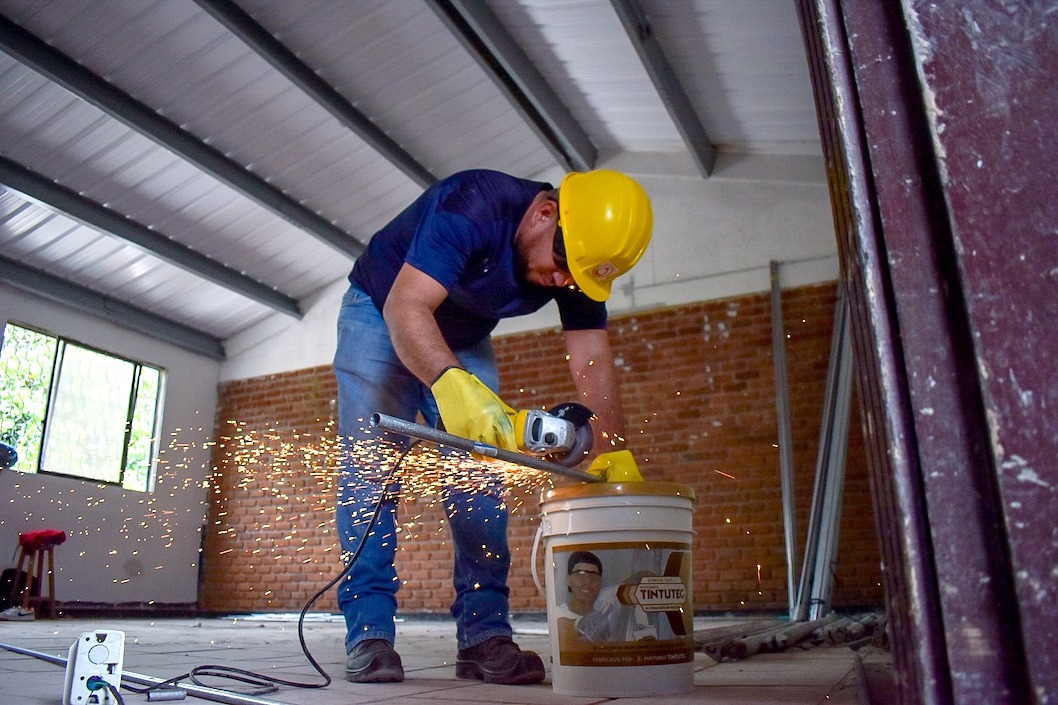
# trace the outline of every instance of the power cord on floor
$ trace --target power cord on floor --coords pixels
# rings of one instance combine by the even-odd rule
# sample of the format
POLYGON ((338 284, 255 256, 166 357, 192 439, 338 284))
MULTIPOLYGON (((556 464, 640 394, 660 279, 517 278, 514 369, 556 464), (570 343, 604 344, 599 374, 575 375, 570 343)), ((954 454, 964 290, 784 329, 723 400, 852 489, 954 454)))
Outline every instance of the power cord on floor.
MULTIPOLYGON (((309 683, 286 680, 224 665, 205 665, 199 666, 184 674, 142 689, 122 684, 125 689, 138 694, 148 694, 148 701, 152 692, 162 691, 173 688, 181 681, 187 680, 200 687, 214 687, 201 682, 199 677, 213 677, 224 678, 255 686, 256 690, 244 694, 254 696, 277 692, 280 686, 317 689, 329 686, 333 680, 311 654, 305 640, 303 627, 306 613, 318 599, 348 575, 359 557, 388 497, 390 483, 406 457, 418 442, 412 442, 397 459, 387 475, 380 483, 381 491, 370 520, 358 545, 342 572, 330 581, 310 598, 301 610, 298 622, 298 635, 301 648, 308 661, 325 681, 321 683, 309 683)), ((124 705, 115 689, 111 687, 119 705, 124 705)))

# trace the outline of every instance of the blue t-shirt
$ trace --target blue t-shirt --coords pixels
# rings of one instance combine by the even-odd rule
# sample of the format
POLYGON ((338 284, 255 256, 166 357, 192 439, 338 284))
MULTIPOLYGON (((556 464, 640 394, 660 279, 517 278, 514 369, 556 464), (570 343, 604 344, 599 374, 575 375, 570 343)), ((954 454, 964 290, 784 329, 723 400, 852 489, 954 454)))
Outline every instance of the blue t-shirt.
POLYGON ((566 288, 536 286, 525 281, 518 264, 514 233, 537 193, 553 188, 547 183, 519 179, 496 171, 473 170, 457 173, 431 186, 411 205, 373 236, 364 253, 358 258, 348 279, 371 297, 380 311, 401 267, 406 262, 439 282, 449 293, 434 315, 446 342, 456 350, 473 344, 487 337, 501 319, 535 312, 552 300, 556 300, 564 330, 606 328, 606 304, 593 301, 580 292, 566 288))

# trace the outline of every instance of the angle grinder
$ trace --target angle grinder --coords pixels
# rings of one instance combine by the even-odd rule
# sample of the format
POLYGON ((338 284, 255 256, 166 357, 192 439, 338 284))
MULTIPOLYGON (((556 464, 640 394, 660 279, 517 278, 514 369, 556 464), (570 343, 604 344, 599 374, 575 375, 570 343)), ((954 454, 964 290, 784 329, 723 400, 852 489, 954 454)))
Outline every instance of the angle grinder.
POLYGON ((454 435, 441 430, 381 413, 374 413, 371 418, 371 425, 382 430, 458 449, 487 458, 493 458, 585 482, 592 483, 605 481, 603 477, 575 469, 575 465, 585 460, 593 445, 593 432, 589 422, 594 413, 582 405, 574 403, 564 403, 548 411, 528 410, 516 412, 513 421, 518 451, 510 451, 454 435))
POLYGON ((549 410, 519 410, 514 420, 515 437, 518 448, 521 452, 537 456, 564 467, 572 467, 585 460, 593 445, 593 430, 590 423, 592 412, 583 405, 568 401, 549 410))

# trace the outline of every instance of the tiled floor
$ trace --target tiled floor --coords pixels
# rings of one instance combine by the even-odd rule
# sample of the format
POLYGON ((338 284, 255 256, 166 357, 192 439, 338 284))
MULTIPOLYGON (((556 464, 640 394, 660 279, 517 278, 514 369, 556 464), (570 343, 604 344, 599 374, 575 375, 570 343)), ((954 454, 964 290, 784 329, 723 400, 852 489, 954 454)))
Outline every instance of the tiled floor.
MULTIPOLYGON (((246 669, 293 681, 319 683, 323 680, 306 659, 299 644, 296 619, 266 618, 164 619, 66 619, 29 622, 0 622, 0 644, 65 660, 70 646, 84 632, 107 629, 125 632, 124 672, 160 679, 178 676, 197 666, 212 664, 246 669)), ((326 688, 308 689, 283 686, 276 692, 247 699, 189 698, 185 702, 285 703, 291 705, 328 705, 375 703, 411 703, 415 705, 436 705, 486 703, 585 705, 612 701, 606 698, 573 697, 555 694, 550 684, 550 670, 546 683, 532 686, 500 686, 456 679, 453 662, 455 653, 454 626, 447 620, 403 620, 397 627, 397 645, 406 669, 406 681, 395 684, 355 684, 344 681, 344 623, 323 615, 306 622, 304 634, 310 653, 335 680, 326 688)), ((868 646, 855 653, 845 646, 819 646, 770 654, 760 654, 744 660, 716 663, 703 654, 695 654, 694 690, 683 694, 642 698, 620 698, 614 701, 623 704, 692 703, 703 705, 858 705, 855 659, 875 669, 888 666, 889 653, 868 646)), ((62 700, 65 666, 0 647, 0 702, 24 705, 58 705, 62 700)), ((549 645, 543 620, 516 622, 516 642, 538 652, 549 663, 549 645)), ((145 696, 124 691, 125 703, 147 702, 145 696)), ((734 623, 695 620, 696 629, 734 623)), ((209 685, 235 689, 239 685, 213 679, 209 685)))

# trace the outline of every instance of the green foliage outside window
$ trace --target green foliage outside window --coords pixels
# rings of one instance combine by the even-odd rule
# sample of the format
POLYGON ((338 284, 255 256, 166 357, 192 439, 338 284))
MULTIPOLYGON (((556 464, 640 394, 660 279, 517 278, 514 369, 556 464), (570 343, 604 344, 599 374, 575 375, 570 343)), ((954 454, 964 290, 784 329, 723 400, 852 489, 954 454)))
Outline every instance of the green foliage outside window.
POLYGON ((39 460, 39 454, 57 341, 56 339, 15 325, 7 325, 4 331, 3 345, 0 351, 0 440, 16 449, 20 456, 15 469, 35 473, 39 460))
POLYGON ((148 491, 151 485, 151 470, 157 450, 157 433, 162 376, 160 370, 16 325, 7 324, 0 354, 0 440, 16 449, 20 458, 13 468, 22 472, 67 475, 121 485, 129 490, 148 491))

